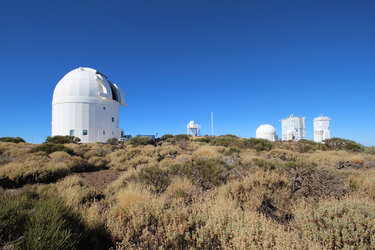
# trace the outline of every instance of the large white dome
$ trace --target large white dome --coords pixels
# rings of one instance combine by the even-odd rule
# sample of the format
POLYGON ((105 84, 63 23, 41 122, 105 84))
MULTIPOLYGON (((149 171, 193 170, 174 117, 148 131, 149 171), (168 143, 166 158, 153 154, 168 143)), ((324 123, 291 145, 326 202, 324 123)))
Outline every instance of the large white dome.
POLYGON ((266 124, 259 126, 256 131, 257 134, 275 134, 276 132, 275 128, 272 125, 266 124))
POLYGON ((112 84, 107 78, 106 76, 100 73, 96 70, 91 68, 84 67, 80 67, 71 71, 67 74, 60 80, 55 88, 53 95, 53 103, 66 102, 67 100, 87 98, 94 99, 113 100, 118 102, 122 105, 126 105, 125 103, 124 94, 121 90, 116 84, 112 84))

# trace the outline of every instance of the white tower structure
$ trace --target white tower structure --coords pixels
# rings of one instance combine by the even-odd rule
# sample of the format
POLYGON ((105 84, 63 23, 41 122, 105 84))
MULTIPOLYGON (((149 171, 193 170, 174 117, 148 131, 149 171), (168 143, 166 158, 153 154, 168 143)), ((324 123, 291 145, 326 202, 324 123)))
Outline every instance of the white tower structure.
POLYGON ((190 121, 187 125, 187 135, 192 135, 193 137, 198 136, 200 136, 200 130, 201 126, 200 125, 195 123, 194 121, 190 121))
POLYGON ((290 117, 281 120, 282 126, 282 140, 285 141, 290 140, 297 141, 303 139, 305 139, 305 117, 295 117, 294 115, 290 115, 290 117))
POLYGON ((320 116, 315 118, 314 121, 314 141, 320 143, 327 139, 331 138, 329 127, 330 125, 330 121, 331 119, 322 115, 320 116))
POLYGON ((59 135, 71 135, 80 138, 82 143, 101 142, 105 142, 111 138, 119 138, 123 135, 123 130, 119 128, 119 106, 126 106, 125 101, 124 94, 118 86, 110 82, 107 77, 96 70, 90 68, 80 67, 68 73, 60 80, 55 88, 53 95, 52 108, 52 136, 59 135))
POLYGON ((276 131, 274 127, 273 126, 268 124, 264 124, 264 125, 259 126, 256 131, 256 138, 265 139, 266 139, 270 141, 276 141, 276 131))

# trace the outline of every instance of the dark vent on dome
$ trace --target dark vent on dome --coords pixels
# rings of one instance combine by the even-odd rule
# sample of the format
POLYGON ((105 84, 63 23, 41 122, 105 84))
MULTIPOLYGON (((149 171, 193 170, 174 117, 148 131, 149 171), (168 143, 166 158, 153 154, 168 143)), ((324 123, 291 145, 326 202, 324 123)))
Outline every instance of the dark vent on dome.
POLYGON ((108 80, 109 84, 111 88, 112 94, 112 99, 118 102, 120 102, 117 90, 113 84, 108 80))

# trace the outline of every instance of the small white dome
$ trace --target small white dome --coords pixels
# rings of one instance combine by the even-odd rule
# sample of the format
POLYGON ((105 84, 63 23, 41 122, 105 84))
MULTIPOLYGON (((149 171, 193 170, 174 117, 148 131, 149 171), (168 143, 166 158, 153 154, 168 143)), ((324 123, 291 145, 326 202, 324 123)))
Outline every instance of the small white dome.
POLYGON ((69 98, 91 97, 102 99, 113 100, 119 102, 120 104, 125 105, 124 94, 119 88, 116 84, 112 84, 107 78, 106 76, 100 73, 96 70, 91 68, 84 67, 80 67, 71 71, 67 74, 60 80, 55 88, 53 95, 53 103, 64 102, 69 98))
POLYGON ((276 132, 275 128, 272 125, 266 124, 259 126, 256 131, 256 134, 275 134, 276 132))

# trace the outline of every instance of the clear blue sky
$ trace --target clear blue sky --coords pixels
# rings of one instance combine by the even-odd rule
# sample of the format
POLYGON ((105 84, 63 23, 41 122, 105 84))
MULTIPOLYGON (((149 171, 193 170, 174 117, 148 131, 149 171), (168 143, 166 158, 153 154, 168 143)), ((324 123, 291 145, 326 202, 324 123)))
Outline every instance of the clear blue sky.
POLYGON ((0 125, 0 136, 20 136, 31 142, 42 142, 51 132, 51 103, 54 86, 69 71, 80 66, 92 67, 105 74, 125 91, 129 108, 120 108, 120 127, 124 129, 126 134, 178 134, 186 132, 186 125, 191 119, 202 125, 202 134, 210 134, 210 111, 215 113, 215 135, 232 133, 244 137, 254 137, 256 128, 263 123, 272 124, 281 135, 281 125, 279 120, 292 114, 306 117, 307 140, 313 138, 313 118, 321 114, 331 117, 331 132, 333 136, 351 139, 367 145, 375 145, 375 1, 346 0, 328 1, 280 1, 188 0, 148 1, 144 0, 118 1, 5 1, 1 2, 0 27, 1 118, 0 125))

